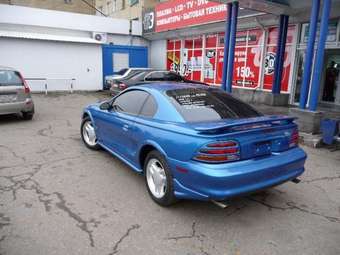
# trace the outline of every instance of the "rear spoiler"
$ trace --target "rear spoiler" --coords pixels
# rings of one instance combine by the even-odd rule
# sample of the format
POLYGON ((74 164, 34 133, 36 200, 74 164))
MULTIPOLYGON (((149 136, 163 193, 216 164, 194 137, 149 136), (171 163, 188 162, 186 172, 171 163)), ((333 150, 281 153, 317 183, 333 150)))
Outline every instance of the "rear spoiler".
POLYGON ((244 119, 228 120, 223 122, 207 123, 201 123, 193 124, 192 126, 194 130, 200 133, 215 133, 221 131, 240 131, 252 129, 262 128, 274 126, 285 125, 292 123, 297 117, 283 116, 278 116, 266 116, 251 118, 244 119))

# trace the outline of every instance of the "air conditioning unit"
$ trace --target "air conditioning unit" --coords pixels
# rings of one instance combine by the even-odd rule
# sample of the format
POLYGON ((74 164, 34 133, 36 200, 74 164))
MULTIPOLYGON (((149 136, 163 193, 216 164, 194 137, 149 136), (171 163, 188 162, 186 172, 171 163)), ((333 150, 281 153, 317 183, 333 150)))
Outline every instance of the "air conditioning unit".
POLYGON ((92 38, 99 42, 104 43, 108 42, 107 41, 107 34, 105 33, 93 32, 92 34, 92 38))

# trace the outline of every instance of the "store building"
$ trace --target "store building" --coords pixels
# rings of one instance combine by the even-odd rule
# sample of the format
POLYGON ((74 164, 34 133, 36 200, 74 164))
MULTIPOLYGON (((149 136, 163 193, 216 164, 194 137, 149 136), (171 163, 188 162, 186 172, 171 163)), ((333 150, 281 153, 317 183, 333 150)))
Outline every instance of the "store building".
MULTIPOLYGON (((289 22, 285 44, 285 49, 282 59, 283 65, 279 92, 281 96, 279 104, 283 105, 292 104, 299 104, 301 84, 307 45, 309 38, 309 23, 311 15, 313 1, 259 1, 239 0, 239 4, 232 86, 234 94, 249 102, 269 103, 275 74, 275 64, 277 57, 278 35, 281 14, 289 16, 289 22)), ((178 72, 190 79, 206 82, 212 85, 220 86, 223 79, 224 47, 226 23, 227 3, 232 1, 192 1, 174 0, 156 5, 154 9, 145 11, 143 18, 143 35, 151 41, 151 67, 164 68, 178 72)), ((320 106, 340 107, 340 27, 339 23, 340 13, 340 1, 333 0, 330 8, 329 21, 321 77, 318 100, 320 106)), ((315 48, 319 37, 320 24, 317 29, 315 48)), ((321 19, 322 5, 319 0, 319 10, 321 19)))
POLYGON ((95 5, 95 0, 85 0, 87 1, 79 0, 43 0, 45 1, 39 0, 0 0, 0 4, 4 4, 22 6, 26 7, 39 8, 51 10, 70 12, 85 14, 94 15, 96 12, 94 7, 95 5))
POLYGON ((144 9, 152 8, 161 1, 158 0, 106 0, 95 0, 96 9, 98 10, 97 15, 101 15, 103 14, 115 18, 121 18, 131 20, 142 20, 142 13, 144 9))
POLYGON ((33 91, 41 91, 102 90, 104 76, 111 74, 123 67, 135 66, 144 67, 148 66, 148 42, 142 36, 141 23, 137 21, 131 21, 124 19, 117 19, 66 12, 46 10, 42 9, 0 4, 0 65, 13 67, 19 70, 27 80, 33 91))

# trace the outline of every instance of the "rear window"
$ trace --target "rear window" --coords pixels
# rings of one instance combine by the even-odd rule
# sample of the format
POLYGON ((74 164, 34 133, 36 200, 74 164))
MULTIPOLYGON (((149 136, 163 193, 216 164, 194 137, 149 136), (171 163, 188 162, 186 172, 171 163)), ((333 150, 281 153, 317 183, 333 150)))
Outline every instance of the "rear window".
POLYGON ((149 81, 183 81, 183 78, 179 75, 175 73, 171 72, 154 72, 147 76, 146 80, 149 81))
POLYGON ((187 122, 215 121, 223 119, 231 119, 246 118, 262 116, 263 115, 249 105, 234 98, 221 90, 212 88, 208 89, 192 88, 186 88, 184 89, 169 90, 166 93, 170 100, 177 110, 187 122))
POLYGON ((19 85, 23 85, 23 83, 20 77, 20 75, 17 71, 5 70, 0 70, 0 86, 8 86, 19 85))
POLYGON ((115 73, 119 75, 124 75, 128 70, 128 68, 122 68, 124 69, 121 69, 117 72, 115 73))

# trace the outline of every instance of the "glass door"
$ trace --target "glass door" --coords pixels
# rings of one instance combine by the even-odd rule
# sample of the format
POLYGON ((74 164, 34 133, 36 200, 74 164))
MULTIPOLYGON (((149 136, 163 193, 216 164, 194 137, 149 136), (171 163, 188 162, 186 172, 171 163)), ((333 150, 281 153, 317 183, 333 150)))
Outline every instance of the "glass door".
POLYGON ((321 102, 325 103, 338 104, 340 105, 340 74, 340 49, 334 49, 330 50, 326 50, 325 59, 324 69, 323 74, 323 83, 321 84, 320 97, 321 102))
POLYGON ((295 85, 293 102, 294 104, 298 104, 300 99, 300 90, 301 90, 304 67, 305 55, 304 50, 299 50, 297 53, 297 62, 296 60, 297 66, 296 76, 295 85))

